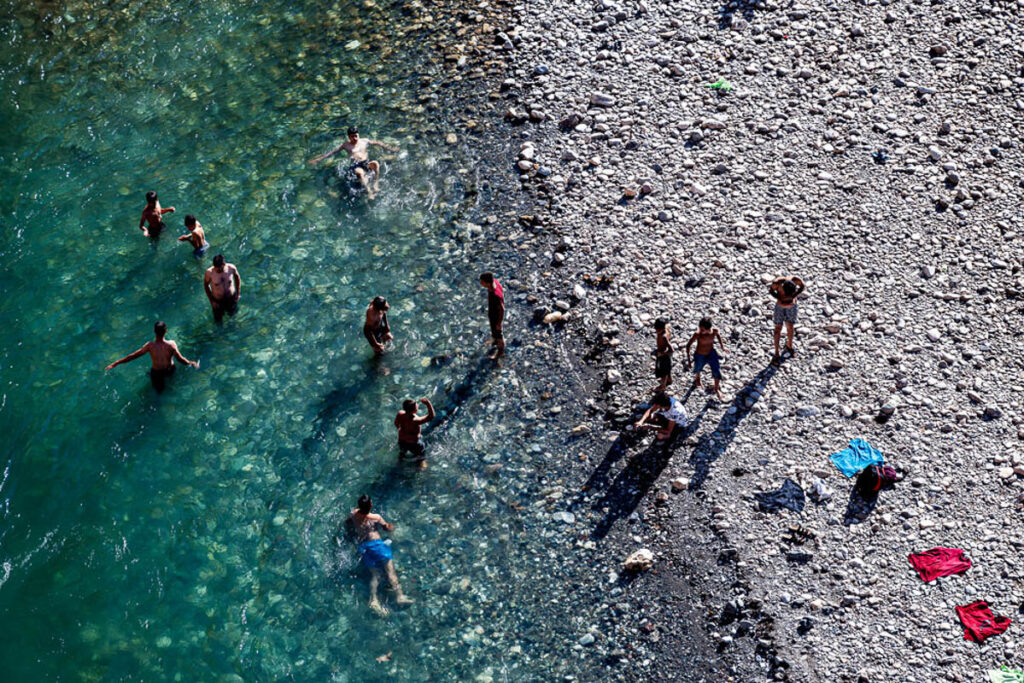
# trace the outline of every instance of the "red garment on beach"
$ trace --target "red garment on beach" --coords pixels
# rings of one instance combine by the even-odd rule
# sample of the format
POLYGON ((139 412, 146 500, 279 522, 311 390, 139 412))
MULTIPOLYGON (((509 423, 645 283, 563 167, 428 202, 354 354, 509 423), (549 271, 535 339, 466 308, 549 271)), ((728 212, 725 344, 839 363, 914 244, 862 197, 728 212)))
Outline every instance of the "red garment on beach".
POLYGON ((965 555, 963 549, 937 547, 927 551, 908 555, 908 559, 923 581, 928 582, 940 577, 963 573, 971 567, 971 562, 965 555))
POLYGON ((964 627, 964 639, 980 643, 990 636, 999 634, 1005 631, 1012 622, 1009 618, 994 615, 986 601, 978 601, 964 606, 959 606, 955 608, 964 627))

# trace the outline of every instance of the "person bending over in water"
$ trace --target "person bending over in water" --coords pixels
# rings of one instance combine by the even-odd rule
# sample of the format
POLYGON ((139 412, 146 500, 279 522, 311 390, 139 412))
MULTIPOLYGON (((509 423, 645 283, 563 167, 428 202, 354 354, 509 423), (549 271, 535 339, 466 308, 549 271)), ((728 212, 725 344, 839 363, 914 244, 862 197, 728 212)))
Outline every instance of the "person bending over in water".
POLYGON ((383 541, 378 530, 378 526, 389 532, 394 530, 394 525, 386 522, 381 515, 372 512, 372 499, 367 495, 362 495, 346 521, 351 526, 357 537, 359 555, 362 563, 371 571, 369 607, 380 616, 387 616, 387 611, 379 601, 378 590, 382 569, 396 595, 396 603, 401 606, 413 604, 414 600, 407 597, 402 590, 393 562, 393 554, 390 546, 383 541))
POLYGON ((387 312, 390 308, 388 303, 384 297, 376 296, 368 306, 366 310, 363 332, 369 343, 377 356, 385 352, 384 344, 393 340, 387 316, 387 312))
POLYGON ((148 353, 151 358, 151 365, 150 376, 153 387, 159 393, 163 391, 165 387, 166 379, 173 375, 176 367, 173 361, 176 359, 185 364, 199 369, 199 362, 190 361, 181 354, 176 343, 172 340, 165 339, 167 327, 163 321, 158 321, 154 326, 155 339, 146 343, 138 350, 112 363, 105 368, 108 371, 118 365, 132 361, 148 353))
POLYGON ((157 192, 153 191, 147 191, 146 196, 147 205, 143 210, 140 220, 139 227, 145 236, 150 237, 158 237, 165 226, 161 216, 166 213, 175 213, 175 207, 162 208, 158 200, 157 192), (148 221, 149 227, 147 231, 146 224, 148 221))
POLYGON ((204 277, 204 289, 211 304, 215 321, 221 322, 225 313, 232 317, 235 313, 240 296, 241 283, 239 274, 234 264, 226 263, 222 254, 216 254, 213 259, 213 266, 206 270, 204 277))
POLYGON ((687 418, 684 407, 680 401, 664 392, 659 391, 653 397, 650 406, 638 422, 633 425, 636 430, 655 430, 658 441, 664 442, 674 436, 676 427, 683 428, 687 423, 687 418))
POLYGON ((420 401, 427 409, 427 416, 416 417, 418 407, 416 400, 408 399, 402 402, 402 410, 397 413, 394 423, 398 431, 399 462, 404 461, 406 453, 412 453, 419 468, 424 469, 427 465, 425 458, 425 447, 421 438, 421 426, 435 418, 435 411, 429 399, 421 397, 420 401))
POLYGON ((184 222, 190 233, 178 237, 178 241, 187 241, 194 247, 193 255, 197 258, 204 256, 209 245, 205 238, 205 233, 203 228, 194 215, 186 215, 184 222))
POLYGON ((379 190, 379 162, 369 159, 369 153, 368 149, 370 145, 378 146, 392 152, 398 152, 400 148, 378 141, 360 137, 358 131, 355 127, 350 127, 347 132, 347 141, 332 150, 309 161, 308 164, 314 164, 332 156, 342 150, 347 151, 351 164, 348 171, 354 173, 367 193, 368 199, 373 200, 379 190), (371 172, 373 176, 373 182, 371 187, 369 175, 371 172))

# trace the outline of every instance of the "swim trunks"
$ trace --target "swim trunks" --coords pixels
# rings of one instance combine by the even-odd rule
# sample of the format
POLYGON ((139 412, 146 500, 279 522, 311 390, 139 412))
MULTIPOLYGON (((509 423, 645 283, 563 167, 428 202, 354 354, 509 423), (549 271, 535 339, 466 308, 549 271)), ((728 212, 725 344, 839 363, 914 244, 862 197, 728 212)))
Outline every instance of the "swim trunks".
POLYGON ((793 324, 797 323, 798 304, 794 303, 791 307, 785 308, 777 304, 775 306, 773 313, 773 321, 775 325, 781 325, 784 323, 789 323, 793 324))
POLYGON ((363 564, 370 569, 382 569, 393 557, 393 553, 389 545, 380 539, 375 539, 362 542, 358 547, 358 553, 363 564))
POLYGON ((721 375, 719 357, 716 351, 713 349, 708 354, 694 354, 694 374, 699 375, 702 371, 705 365, 710 366, 713 379, 721 379, 721 375))
POLYGON ((194 249, 193 254, 194 257, 199 258, 203 256, 206 252, 209 247, 210 246, 208 242, 204 241, 204 244, 200 247, 194 249))
POLYGON ((407 453, 411 453, 417 460, 422 460, 425 456, 425 447, 421 439, 413 443, 398 440, 399 456, 400 458, 404 459, 407 453))
POLYGON ((659 356, 656 358, 655 377, 659 379, 661 378, 670 376, 672 367, 672 356, 670 352, 669 354, 659 356))
POLYGON ((172 376, 176 369, 176 365, 172 364, 170 367, 162 369, 150 368, 150 377, 152 386, 158 393, 162 393, 164 391, 166 384, 166 380, 172 376))
POLYGON ((355 162, 350 165, 349 171, 354 174, 357 169, 362 169, 365 171, 369 171, 369 160, 362 160, 364 161, 355 162))
POLYGON ((225 314, 232 316, 237 312, 237 306, 238 302, 236 298, 232 297, 228 297, 228 298, 216 300, 217 307, 214 308, 214 315, 215 319, 220 320, 223 316, 225 314))

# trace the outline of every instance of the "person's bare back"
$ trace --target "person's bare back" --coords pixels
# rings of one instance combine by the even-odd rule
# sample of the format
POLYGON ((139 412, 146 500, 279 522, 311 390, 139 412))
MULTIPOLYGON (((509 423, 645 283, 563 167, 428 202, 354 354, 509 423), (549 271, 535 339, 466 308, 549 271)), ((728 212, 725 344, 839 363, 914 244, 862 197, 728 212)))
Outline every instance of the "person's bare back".
POLYGON ((381 515, 374 513, 363 513, 357 508, 351 510, 349 520, 359 542, 370 540, 377 540, 381 538, 380 534, 377 529, 378 525, 382 526, 387 530, 393 528, 390 524, 386 523, 381 515))

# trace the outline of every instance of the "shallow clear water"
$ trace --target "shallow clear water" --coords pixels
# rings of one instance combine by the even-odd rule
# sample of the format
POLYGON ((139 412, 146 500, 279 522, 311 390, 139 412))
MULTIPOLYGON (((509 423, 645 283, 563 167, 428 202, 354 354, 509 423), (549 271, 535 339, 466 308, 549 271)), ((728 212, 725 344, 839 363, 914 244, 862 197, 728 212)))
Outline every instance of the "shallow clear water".
POLYGON ((0 233, 2 357, 0 361, 0 655, 6 680, 404 680, 533 677, 562 664, 535 627, 529 604, 544 601, 529 577, 546 554, 521 533, 516 496, 545 457, 533 390, 514 361, 499 371, 480 361, 486 336, 485 297, 472 274, 489 264, 477 245, 461 240, 463 215, 488 200, 486 191, 464 198, 480 181, 437 142, 435 113, 417 106, 415 57, 370 34, 396 19, 370 3, 185 2, 24 3, 5 0, 0 27, 0 233), (398 530, 393 535, 399 574, 418 605, 379 621, 366 608, 367 587, 351 545, 334 537, 358 494, 369 491, 398 530), (398 159, 386 156, 382 197, 372 206, 351 191, 329 163, 312 169, 303 161, 331 147, 353 119, 367 135, 400 144, 398 159), (176 241, 185 213, 196 213, 213 247, 241 270, 243 296, 238 316, 216 326, 202 290, 203 263, 176 241), (428 435, 432 468, 421 474, 395 466, 393 416, 403 398, 423 395, 460 414, 428 435), (201 370, 180 368, 162 396, 149 387, 146 358, 104 373, 103 366, 148 341, 157 318, 201 370), (375 293, 390 298, 397 345, 377 363, 359 332, 364 307, 375 293), (144 239, 137 227, 146 189, 177 210, 159 241, 144 239), (487 475, 494 464, 505 464, 501 480, 487 475), (439 353, 451 356, 450 364, 430 364, 439 353))

